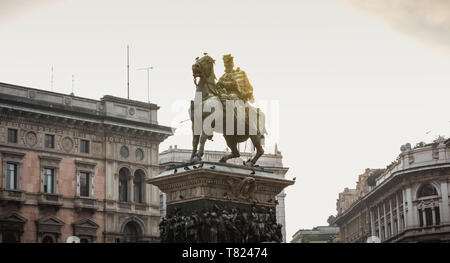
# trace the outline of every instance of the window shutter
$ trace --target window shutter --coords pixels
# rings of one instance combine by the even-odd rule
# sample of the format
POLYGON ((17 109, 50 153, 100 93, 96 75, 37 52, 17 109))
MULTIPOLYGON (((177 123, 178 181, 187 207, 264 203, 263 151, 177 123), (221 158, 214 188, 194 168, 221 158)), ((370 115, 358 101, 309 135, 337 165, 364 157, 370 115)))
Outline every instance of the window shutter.
POLYGON ((79 196, 80 196, 80 175, 78 171, 77 172, 76 176, 77 180, 77 184, 76 195, 79 196))
POLYGON ((90 197, 94 197, 94 178, 93 174, 91 174, 89 175, 90 185, 90 197))

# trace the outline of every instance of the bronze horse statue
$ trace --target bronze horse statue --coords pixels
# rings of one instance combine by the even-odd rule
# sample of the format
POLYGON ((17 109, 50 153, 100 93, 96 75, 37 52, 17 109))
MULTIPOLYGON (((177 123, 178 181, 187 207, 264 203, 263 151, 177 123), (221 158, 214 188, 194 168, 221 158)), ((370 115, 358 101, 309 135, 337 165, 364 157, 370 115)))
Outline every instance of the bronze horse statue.
MULTIPOLYGON (((196 120, 202 123, 215 111, 207 112, 202 111, 200 115, 195 115, 195 107, 209 108, 213 105, 220 103, 223 105, 223 113, 226 113, 226 107, 220 97, 220 93, 217 88, 216 83, 216 78, 214 72, 214 59, 206 54, 202 57, 197 59, 192 68, 197 97, 195 101, 191 101, 190 118, 192 122, 193 138, 193 149, 190 162, 200 162, 204 153, 204 149, 207 139, 212 139, 212 134, 206 134, 202 125, 200 134, 196 134, 194 130, 196 120), (197 95, 201 93, 201 98, 197 95), (197 77, 199 80, 197 84, 197 77), (199 143, 200 146, 198 150, 199 143)), ((256 154, 251 158, 244 162, 244 165, 251 166, 255 166, 256 162, 264 152, 262 145, 262 140, 266 131, 264 125, 265 115, 261 112, 250 105, 246 104, 245 117, 241 117, 241 121, 245 120, 245 133, 237 133, 237 118, 236 109, 234 109, 234 131, 232 135, 226 134, 226 118, 223 118, 223 128, 218 130, 214 129, 215 132, 223 133, 226 142, 231 151, 231 153, 222 157, 219 161, 224 163, 230 159, 240 157, 237 145, 250 139, 256 149, 256 154), (258 119, 256 122, 249 120, 248 110, 256 110, 258 119), (254 132, 249 132, 251 124, 254 132)), ((216 127, 220 126, 213 122, 212 126, 216 127)))

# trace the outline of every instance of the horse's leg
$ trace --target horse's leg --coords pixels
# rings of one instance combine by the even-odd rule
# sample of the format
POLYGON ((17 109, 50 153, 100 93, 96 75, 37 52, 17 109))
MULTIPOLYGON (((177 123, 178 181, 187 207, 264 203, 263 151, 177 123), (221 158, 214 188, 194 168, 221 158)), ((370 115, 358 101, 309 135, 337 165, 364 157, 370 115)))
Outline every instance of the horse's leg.
POLYGON ((193 136, 192 143, 193 149, 192 147, 192 152, 190 160, 190 162, 194 162, 199 161, 197 155, 197 151, 200 138, 200 135, 196 135, 194 132, 194 102, 192 99, 190 102, 190 109, 189 116, 190 114, 192 132, 193 136))
POLYGON ((194 162, 194 158, 195 158, 197 154, 197 150, 200 138, 200 135, 193 135, 193 139, 192 144, 193 148, 190 160, 192 162, 194 162))
POLYGON ((250 162, 251 162, 251 165, 255 165, 258 159, 264 154, 264 150, 262 146, 261 141, 262 136, 260 135, 251 135, 250 138, 257 151, 255 155, 250 162))
POLYGON ((199 149, 197 153, 197 157, 201 160, 202 156, 203 156, 204 152, 205 143, 208 138, 209 137, 205 134, 203 132, 199 137, 200 145, 199 149))
POLYGON ((240 157, 240 154, 237 148, 237 144, 234 140, 230 139, 233 137, 229 136, 224 136, 225 139, 228 146, 231 150, 231 153, 222 157, 219 161, 224 163, 229 159, 240 157))

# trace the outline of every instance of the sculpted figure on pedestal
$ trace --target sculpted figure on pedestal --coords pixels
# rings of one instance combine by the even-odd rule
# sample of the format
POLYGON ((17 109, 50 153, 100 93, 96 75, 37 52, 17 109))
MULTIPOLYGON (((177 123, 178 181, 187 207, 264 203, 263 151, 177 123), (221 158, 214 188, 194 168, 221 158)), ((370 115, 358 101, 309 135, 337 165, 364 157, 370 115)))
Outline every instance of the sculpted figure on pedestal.
POLYGON ((254 196, 254 192, 256 191, 256 180, 252 177, 247 177, 241 180, 230 177, 227 181, 230 186, 233 197, 239 199, 252 202, 257 202, 257 200, 254 196))

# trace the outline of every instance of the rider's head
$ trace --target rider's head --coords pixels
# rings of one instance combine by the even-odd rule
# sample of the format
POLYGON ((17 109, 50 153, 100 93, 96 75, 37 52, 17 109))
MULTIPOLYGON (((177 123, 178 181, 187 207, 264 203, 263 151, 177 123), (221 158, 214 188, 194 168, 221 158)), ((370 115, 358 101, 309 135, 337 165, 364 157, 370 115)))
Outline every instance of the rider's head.
POLYGON ((224 55, 223 58, 225 68, 225 72, 230 73, 228 72, 232 72, 234 65, 233 56, 230 54, 226 54, 228 55, 224 55))

